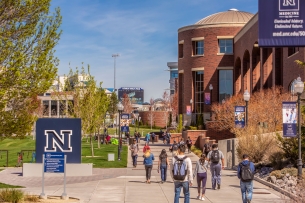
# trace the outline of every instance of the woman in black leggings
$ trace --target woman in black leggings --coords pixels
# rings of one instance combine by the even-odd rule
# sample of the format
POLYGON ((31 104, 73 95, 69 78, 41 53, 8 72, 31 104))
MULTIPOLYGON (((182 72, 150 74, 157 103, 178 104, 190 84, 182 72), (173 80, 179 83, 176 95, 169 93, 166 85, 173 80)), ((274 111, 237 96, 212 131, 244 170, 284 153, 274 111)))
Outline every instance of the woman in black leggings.
POLYGON ((205 200, 204 197, 206 188, 207 174, 208 162, 205 160, 206 158, 205 154, 202 154, 199 160, 197 161, 193 176, 194 178, 197 173, 197 184, 198 194, 197 199, 201 200, 205 200), (201 185, 202 183, 202 192, 200 191, 201 185))

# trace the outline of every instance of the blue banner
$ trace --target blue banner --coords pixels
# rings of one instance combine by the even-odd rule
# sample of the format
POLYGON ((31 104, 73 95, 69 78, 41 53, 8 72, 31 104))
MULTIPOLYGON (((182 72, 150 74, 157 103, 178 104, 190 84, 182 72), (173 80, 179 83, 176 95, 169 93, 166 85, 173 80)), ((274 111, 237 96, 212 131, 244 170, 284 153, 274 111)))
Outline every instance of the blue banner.
POLYGON ((297 106, 296 102, 283 102, 282 104, 283 126, 283 136, 286 137, 296 137, 297 135, 297 106))
POLYGON ((64 153, 57 152, 53 153, 49 152, 51 153, 44 153, 45 156, 44 161, 44 172, 47 173, 64 173, 65 168, 64 159, 64 153))
POLYGON ((81 119, 75 118, 77 119, 67 118, 39 118, 36 123, 36 163, 42 163, 42 154, 50 152, 63 152, 67 157, 67 163, 81 163, 81 119))
POLYGON ((305 46, 305 27, 304 23, 305 19, 305 0, 259 0, 259 38, 258 42, 260 47, 281 47, 294 46, 298 47, 301 46, 305 46))
POLYGON ((235 116, 234 114, 235 126, 238 128, 244 128, 245 126, 245 106, 235 106, 235 116))

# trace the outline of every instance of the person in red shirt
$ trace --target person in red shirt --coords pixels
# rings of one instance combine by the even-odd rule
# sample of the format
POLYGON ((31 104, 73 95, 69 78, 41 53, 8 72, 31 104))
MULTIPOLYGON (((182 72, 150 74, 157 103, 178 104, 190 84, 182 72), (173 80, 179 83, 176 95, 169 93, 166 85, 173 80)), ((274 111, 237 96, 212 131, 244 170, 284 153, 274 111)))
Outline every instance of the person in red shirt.
POLYGON ((151 148, 148 146, 148 143, 145 143, 145 145, 143 149, 143 153, 147 152, 145 151, 148 150, 151 148))

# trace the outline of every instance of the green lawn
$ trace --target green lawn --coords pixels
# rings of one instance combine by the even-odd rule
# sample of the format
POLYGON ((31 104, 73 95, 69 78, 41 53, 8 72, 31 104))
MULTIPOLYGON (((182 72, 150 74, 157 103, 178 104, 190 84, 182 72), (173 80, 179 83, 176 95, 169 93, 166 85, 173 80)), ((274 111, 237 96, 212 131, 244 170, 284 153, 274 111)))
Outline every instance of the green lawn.
MULTIPOLYGON (((94 143, 94 153, 96 157, 84 157, 87 156, 91 156, 91 152, 90 143, 84 138, 82 142, 82 163, 93 163, 93 166, 99 168, 120 168, 127 167, 127 146, 123 146, 121 154, 121 161, 117 161, 117 152, 118 146, 114 145, 101 145, 101 149, 98 149, 96 140, 94 143), (115 161, 108 162, 108 153, 115 153, 115 161)), ((6 139, 0 140, 0 150, 9 150, 9 162, 8 164, 10 168, 16 166, 18 158, 17 153, 23 150, 35 150, 35 140, 32 140, 32 137, 28 137, 24 139, 6 139)), ((0 167, 6 166, 6 152, 0 152, 0 167)), ((25 152, 23 159, 23 163, 30 163, 32 158, 31 153, 25 152)))
MULTIPOLYGON (((130 131, 130 133, 133 137, 135 130, 136 130, 140 132, 143 137, 145 137, 145 135, 149 132, 159 132, 160 130, 160 128, 152 128, 152 131, 151 128, 141 128, 141 127, 138 129, 139 128, 135 129, 135 127, 130 127, 129 129, 130 131)), ((118 130, 117 128, 117 133, 115 128, 108 128, 108 132, 110 135, 114 135, 115 133, 116 131, 116 135, 118 134, 118 130)))
POLYGON ((17 186, 5 184, 0 182, 0 188, 25 188, 21 186, 17 186))

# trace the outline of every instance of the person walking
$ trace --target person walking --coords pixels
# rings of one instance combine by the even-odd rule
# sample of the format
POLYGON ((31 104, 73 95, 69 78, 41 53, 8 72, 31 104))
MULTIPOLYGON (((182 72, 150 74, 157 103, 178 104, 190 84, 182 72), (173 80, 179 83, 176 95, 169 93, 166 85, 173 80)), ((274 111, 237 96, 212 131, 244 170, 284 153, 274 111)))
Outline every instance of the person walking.
POLYGON ((186 142, 188 149, 188 153, 192 152, 191 151, 192 141, 189 136, 187 140, 186 141, 186 142))
POLYGON ((134 139, 132 144, 130 145, 129 150, 131 150, 131 154, 133 163, 133 167, 136 168, 137 166, 137 161, 139 149, 138 144, 137 144, 135 139, 134 139))
POLYGON ((249 156, 246 154, 243 155, 243 160, 238 166, 238 168, 237 175, 240 180, 240 186, 242 195, 242 199, 243 203, 249 203, 252 201, 253 187, 253 183, 255 168, 253 162, 249 161, 249 156))
POLYGON ((178 146, 179 146, 175 140, 174 141, 174 142, 169 149, 170 151, 171 153, 172 151, 172 156, 176 156, 177 154, 178 146))
POLYGON ((156 133, 152 133, 151 136, 152 140, 152 144, 154 144, 156 135, 154 134, 156 133))
POLYGON ((217 184, 217 189, 220 189, 221 183, 221 170, 224 169, 224 156, 222 152, 218 149, 218 145, 217 144, 213 144, 212 147, 212 151, 209 152, 207 156, 207 161, 211 162, 210 163, 210 169, 212 177, 211 176, 212 184, 212 189, 216 190, 216 182, 217 184))
POLYGON ((147 142, 149 145, 150 139, 150 133, 147 133, 145 137, 146 144, 147 142))
POLYGON ((184 203, 189 203, 190 201, 190 194, 189 187, 192 186, 193 182, 192 164, 191 159, 186 156, 185 157, 186 145, 182 144, 180 144, 178 150, 178 155, 174 157, 173 156, 171 174, 174 181, 175 192, 174 203, 179 203, 180 194, 181 192, 181 188, 183 188, 184 198, 184 203))
POLYGON ((154 156, 151 152, 150 148, 148 146, 148 148, 145 152, 143 156, 144 160, 143 161, 144 166, 145 164, 146 176, 146 183, 148 184, 152 183, 150 181, 152 168, 153 166, 154 156))
POLYGON ((205 143, 203 149, 203 153, 205 153, 206 157, 211 150, 211 147, 209 143, 205 143))
POLYGON ((167 167, 169 166, 169 162, 167 154, 165 149, 162 149, 160 156, 159 154, 158 168, 158 172, 161 171, 161 183, 162 185, 165 181, 166 183, 167 173, 167 167))
POLYGON ((149 145, 147 144, 149 143, 145 143, 145 145, 143 149, 143 153, 145 153, 147 149, 150 149, 149 145))
POLYGON ((197 184, 198 194, 197 199, 202 200, 202 201, 206 199, 204 198, 205 194, 206 186, 208 166, 208 161, 206 161, 206 157, 205 154, 201 154, 201 156, 199 160, 197 161, 193 176, 193 179, 197 174, 197 184), (202 192, 200 191, 201 187, 201 183, 202 185, 202 192))

